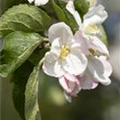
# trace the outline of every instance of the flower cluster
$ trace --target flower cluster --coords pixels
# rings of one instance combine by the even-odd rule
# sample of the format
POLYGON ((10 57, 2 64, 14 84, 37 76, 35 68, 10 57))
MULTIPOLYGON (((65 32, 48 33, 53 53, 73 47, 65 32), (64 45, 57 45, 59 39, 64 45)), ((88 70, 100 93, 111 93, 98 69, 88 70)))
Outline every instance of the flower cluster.
MULTIPOLYGON (((66 97, 69 98, 72 96, 76 96, 81 89, 87 90, 96 88, 98 85, 100 83, 104 85, 109 85, 111 82, 110 78, 109 78, 112 72, 112 68, 108 60, 109 56, 109 52, 106 46, 101 40, 101 32, 100 28, 101 24, 105 21, 108 16, 107 12, 105 11, 103 6, 101 5, 96 5, 96 1, 94 0, 92 4, 87 13, 83 16, 83 21, 77 11, 75 10, 74 5, 74 0, 63 0, 61 1, 67 2, 66 8, 73 16, 79 26, 79 30, 74 33, 74 34, 69 26, 63 22, 61 22, 54 24, 49 28, 48 33, 49 40, 51 44, 51 46, 50 51, 45 54, 45 60, 43 64, 43 70, 47 75, 58 78, 60 84, 63 88, 65 92, 66 97)), ((45 4, 49 1, 47 0, 35 0, 35 5, 41 5, 45 4)), ((28 1, 33 2, 34 0, 30 0, 28 1)))

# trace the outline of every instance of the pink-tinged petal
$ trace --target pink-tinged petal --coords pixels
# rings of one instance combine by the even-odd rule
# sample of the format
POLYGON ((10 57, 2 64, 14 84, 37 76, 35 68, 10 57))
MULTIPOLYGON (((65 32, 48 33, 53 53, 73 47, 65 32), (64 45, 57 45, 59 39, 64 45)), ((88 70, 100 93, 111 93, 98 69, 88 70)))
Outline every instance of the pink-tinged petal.
POLYGON ((69 86, 69 82, 68 84, 69 81, 63 76, 59 78, 59 82, 60 84, 67 93, 71 93, 72 91, 70 87, 69 86))
MULTIPOLYGON (((78 81, 70 80, 71 78, 69 79, 68 75, 67 78, 65 76, 63 76, 59 78, 59 82, 60 84, 66 92, 67 94, 71 96, 76 96, 81 89, 81 87, 80 84, 78 83, 78 81), (68 79, 67 78, 68 78, 68 79)), ((75 78, 76 80, 77 78, 75 78)), ((71 75, 72 76, 72 75, 71 75)))
POLYGON ((55 77, 59 77, 63 75, 64 73, 64 72, 59 61, 58 60, 57 61, 58 57, 55 53, 51 52, 47 52, 49 53, 46 53, 45 58, 45 60, 43 64, 43 70, 47 75, 55 77))
POLYGON ((105 74, 106 72, 106 71, 103 64, 99 58, 92 57, 90 58, 89 59, 88 68, 90 72, 93 76, 94 80, 97 82, 99 82, 104 85, 109 85, 111 82, 112 81, 108 78, 110 77, 105 74))
POLYGON ((68 94, 71 96, 76 97, 77 95, 81 90, 81 85, 76 85, 74 89, 71 93, 68 94))
POLYGON ((61 43, 61 45, 66 45, 68 43, 72 42, 73 34, 70 27, 64 23, 62 22, 54 24, 49 28, 48 34, 49 38, 49 39, 51 43, 57 38, 59 38, 61 43))
POLYGON ((76 75, 83 74, 83 73, 85 70, 87 66, 87 59, 84 54, 83 54, 79 52, 77 54, 77 52, 73 54, 70 53, 62 62, 62 65, 65 71, 66 71, 71 74, 76 75))
POLYGON ((66 79, 72 82, 74 82, 78 85, 80 85, 79 79, 75 76, 71 74, 67 73, 63 76, 66 78, 66 79))
POLYGON ((82 75, 82 79, 80 76, 79 80, 80 79, 81 88, 85 90, 95 89, 98 85, 98 83, 94 81, 94 77, 93 79, 92 75, 88 74, 90 73, 85 73, 83 77, 82 75))
POLYGON ((84 17, 84 23, 83 23, 85 27, 90 24, 101 24, 107 19, 108 15, 106 11, 105 11, 103 6, 101 5, 97 5, 99 6, 91 7, 88 12, 84 17))

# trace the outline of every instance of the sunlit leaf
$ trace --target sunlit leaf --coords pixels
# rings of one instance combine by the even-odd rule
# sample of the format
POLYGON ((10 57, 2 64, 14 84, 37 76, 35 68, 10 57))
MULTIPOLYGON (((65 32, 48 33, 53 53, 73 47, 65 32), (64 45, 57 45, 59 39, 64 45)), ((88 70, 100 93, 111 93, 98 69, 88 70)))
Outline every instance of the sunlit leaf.
POLYGON ((48 16, 46 12, 45 12, 39 8, 35 6, 25 4, 22 4, 15 6, 7 10, 9 11, 5 12, 0 19, 0 34, 1 32, 2 36, 5 36, 11 32, 16 31, 33 32, 39 32, 43 31, 48 28, 48 25, 49 27, 51 21, 49 16, 48 16))
POLYGON ((34 67, 34 69, 29 78, 26 86, 25 95, 25 116, 26 120, 36 120, 38 116, 40 119, 40 114, 38 100, 38 85, 40 77, 39 72, 40 74, 40 69, 39 67, 41 66, 37 65, 39 66, 34 67))
POLYGON ((28 33, 18 32, 14 32, 10 34, 5 38, 4 42, 4 46, 3 49, 1 53, 1 61, 0 70, 0 74, 2 77, 6 77, 16 70, 23 62, 25 62, 35 49, 39 46, 42 41, 43 38, 38 34, 34 33, 28 33))

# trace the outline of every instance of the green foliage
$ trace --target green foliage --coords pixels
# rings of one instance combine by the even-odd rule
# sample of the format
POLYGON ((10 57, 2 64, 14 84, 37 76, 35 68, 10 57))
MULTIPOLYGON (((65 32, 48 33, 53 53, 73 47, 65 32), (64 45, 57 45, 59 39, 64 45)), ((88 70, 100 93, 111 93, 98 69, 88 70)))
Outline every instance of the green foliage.
POLYGON ((52 4, 57 16, 59 20, 64 22, 70 26, 73 32, 77 31, 79 27, 77 23, 76 22, 76 21, 73 16, 66 8, 66 4, 63 2, 61 2, 57 0, 52 0, 52 4))
POLYGON ((43 58, 45 54, 49 49, 45 48, 44 49, 42 48, 40 49, 39 47, 37 48, 36 49, 28 59, 32 64, 37 65, 42 58, 43 58))
POLYGON ((33 68, 34 67, 33 66, 30 62, 26 61, 20 68, 16 70, 13 76, 13 81, 12 79, 13 85, 13 95, 12 93, 13 97, 14 105, 17 110, 19 114, 23 119, 24 120, 36 120, 36 118, 40 118, 39 108, 38 99, 38 85, 40 77, 39 73, 40 71, 40 67, 42 62, 33 68), (34 71, 32 73, 32 68, 33 70, 34 71))
POLYGON ((2 50, 4 45, 2 44, 4 44, 2 38, 0 38, 0 53, 2 50))
POLYGON ((34 69, 29 78, 26 86, 25 97, 25 116, 26 120, 36 120, 37 117, 40 116, 39 110, 38 97, 38 86, 40 75, 39 76, 40 70, 40 66, 42 64, 39 64, 39 65, 34 67, 34 69))
POLYGON ((74 2, 75 8, 78 12, 80 15, 82 19, 83 17, 86 13, 87 13, 90 6, 90 3, 86 0, 75 0, 74 2))
POLYGON ((14 73, 12 81, 13 85, 12 95, 13 97, 14 106, 18 112, 19 114, 23 119, 24 120, 25 120, 25 92, 26 86, 29 76, 31 73, 33 69, 33 66, 30 62, 26 61, 20 68, 19 66, 19 70, 18 68, 14 73))
POLYGON ((5 38, 4 42, 4 46, 3 49, 1 53, 1 61, 0 70, 0 74, 2 77, 6 77, 16 70, 23 62, 25 62, 32 53, 38 46, 42 41, 43 38, 38 34, 36 33, 30 33, 18 32, 14 32, 10 34, 5 38))
POLYGON ((0 19, 0 34, 3 36, 5 36, 14 31, 18 31, 31 32, 40 32, 46 30, 50 24, 51 20, 49 16, 44 11, 39 8, 35 6, 24 4, 20 4, 22 5, 18 5, 11 8, 4 14, 3 15, 0 19))

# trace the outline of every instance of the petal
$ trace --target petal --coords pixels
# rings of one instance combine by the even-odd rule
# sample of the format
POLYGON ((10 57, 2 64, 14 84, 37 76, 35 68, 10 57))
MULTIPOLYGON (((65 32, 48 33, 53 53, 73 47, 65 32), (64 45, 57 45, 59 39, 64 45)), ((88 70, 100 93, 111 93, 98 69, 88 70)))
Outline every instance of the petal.
POLYGON ((87 66, 87 59, 83 53, 80 53, 82 52, 78 49, 72 49, 70 54, 62 61, 63 68, 69 73, 75 75, 83 74, 83 73, 85 70, 87 66))
POLYGON ((67 73, 63 76, 66 78, 66 79, 72 82, 74 82, 78 85, 80 85, 79 79, 75 76, 71 74, 67 73))
POLYGON ((35 5, 37 6, 44 5, 50 0, 35 0, 35 5))
POLYGON ((60 39, 58 38, 54 40, 51 45, 51 51, 57 55, 60 56, 61 47, 60 43, 60 39))
POLYGON ((51 52, 47 52, 49 53, 46 53, 45 58, 45 60, 43 64, 43 71, 50 76, 57 77, 61 77, 64 73, 63 69, 62 69, 60 61, 59 62, 58 57, 55 53, 51 52))
POLYGON ((69 81, 63 76, 59 78, 59 82, 60 84, 67 93, 68 93, 72 92, 71 88, 69 86, 69 82, 68 84, 69 81))
POLYGON ((92 77, 93 76, 88 73, 85 73, 83 77, 78 79, 80 79, 81 88, 85 90, 95 89, 98 85, 98 83, 94 81, 94 78, 92 77))
POLYGON ((84 17, 84 24, 83 22, 84 26, 87 26, 89 24, 101 24, 102 23, 107 19, 108 15, 106 11, 105 11, 103 6, 101 5, 99 5, 95 7, 91 7, 88 12, 84 17))
POLYGON ((112 68, 111 64, 110 64, 105 56, 103 56, 99 57, 99 58, 103 65, 105 70, 105 73, 103 73, 107 76, 111 76, 112 72, 112 68))
POLYGON ((60 78, 59 77, 59 82, 60 84, 66 92, 68 94, 71 96, 75 96, 81 89, 81 86, 79 85, 75 82, 73 82, 68 79, 64 76, 60 78))
POLYGON ((91 57, 92 58, 89 58, 88 68, 91 73, 92 74, 95 81, 98 82, 99 82, 104 85, 109 85, 111 82, 112 81, 108 78, 110 77, 105 74, 106 72, 106 71, 103 64, 99 58, 95 58, 91 57))
MULTIPOLYGON (((87 54, 87 52, 89 48, 88 43, 88 39, 84 33, 80 30, 79 30, 75 33, 74 38, 77 44, 78 43, 81 45, 79 47, 84 54, 87 54)), ((73 43, 73 45, 74 45, 74 44, 73 43)))
POLYGON ((81 25, 81 19, 79 13, 75 10, 73 1, 71 1, 69 0, 68 4, 66 5, 66 9, 71 13, 79 26, 81 25))
POLYGON ((59 38, 62 46, 63 45, 64 45, 68 43, 72 42, 73 36, 73 34, 70 27, 64 23, 62 22, 58 23, 57 23, 51 26, 49 29, 48 33, 50 42, 52 42, 57 38, 59 38))
POLYGON ((89 25, 83 27, 83 32, 84 30, 85 34, 90 35, 101 36, 101 29, 99 25, 90 23, 91 24, 87 24, 89 25))

